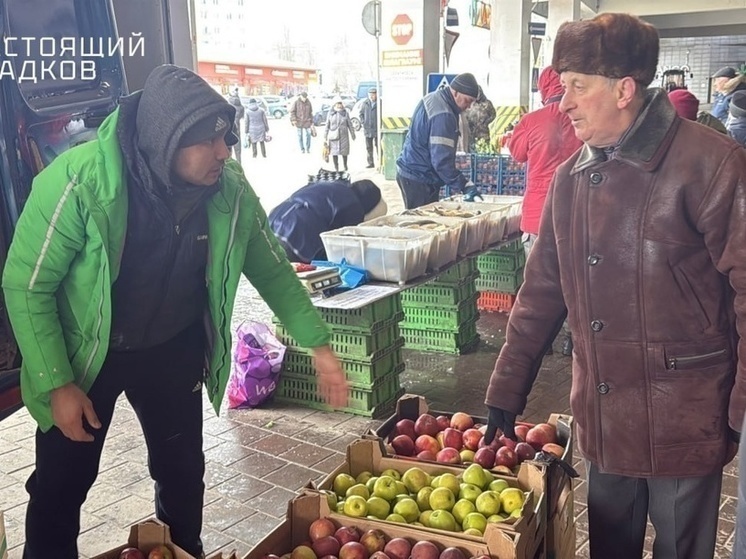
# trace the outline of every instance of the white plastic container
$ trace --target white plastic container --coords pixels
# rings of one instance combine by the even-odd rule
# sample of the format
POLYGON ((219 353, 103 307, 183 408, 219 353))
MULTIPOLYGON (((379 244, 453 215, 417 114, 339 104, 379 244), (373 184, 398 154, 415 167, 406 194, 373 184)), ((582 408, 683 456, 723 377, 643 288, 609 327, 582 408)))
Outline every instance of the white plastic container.
POLYGON ((322 233, 321 237, 329 261, 339 262, 344 258, 349 264, 363 268, 369 273, 372 279, 389 282, 404 283, 426 273, 433 233, 402 228, 353 226, 322 233))
POLYGON ((420 207, 413 210, 409 210, 404 214, 429 215, 441 215, 446 216, 450 213, 464 212, 472 216, 467 218, 473 225, 475 232, 482 232, 482 241, 480 249, 498 242, 503 238, 507 221, 506 212, 502 211, 501 207, 475 202, 449 201, 444 200, 420 207))

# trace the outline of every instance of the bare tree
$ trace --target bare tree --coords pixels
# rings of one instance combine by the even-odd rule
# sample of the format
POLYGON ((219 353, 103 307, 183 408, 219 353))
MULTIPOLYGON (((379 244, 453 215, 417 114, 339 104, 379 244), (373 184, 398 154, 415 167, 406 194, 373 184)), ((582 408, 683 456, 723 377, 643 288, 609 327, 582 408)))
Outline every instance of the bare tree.
POLYGON ((283 26, 282 37, 275 42, 274 46, 277 56, 280 60, 294 62, 296 57, 296 50, 295 46, 291 40, 291 35, 290 30, 287 26, 283 26))

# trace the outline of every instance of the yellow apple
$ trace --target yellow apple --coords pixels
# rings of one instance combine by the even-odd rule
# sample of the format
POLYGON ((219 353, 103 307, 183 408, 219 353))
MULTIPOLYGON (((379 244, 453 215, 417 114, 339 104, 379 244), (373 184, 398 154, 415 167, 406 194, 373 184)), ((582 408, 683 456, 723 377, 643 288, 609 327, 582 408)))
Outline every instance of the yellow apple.
POLYGON ((461 525, 464 520, 468 514, 476 511, 476 506, 472 501, 465 499, 460 499, 452 507, 451 511, 458 525, 461 525))
POLYGON ((401 516, 409 523, 416 521, 419 517, 420 511, 417 504, 413 498, 405 498, 394 504, 393 513, 402 515, 401 516))
POLYGON ((453 492, 449 489, 444 487, 440 487, 433 490, 429 498, 429 505, 433 511, 440 510, 451 510, 456 501, 453 492))
POLYGON ((358 495, 353 495, 345 499, 343 510, 345 515, 353 517, 363 517, 367 516, 368 512, 367 502, 366 499, 358 495))
POLYGON ((487 517, 496 514, 500 511, 501 505, 500 497, 498 494, 488 490, 479 495, 479 496, 476 500, 476 505, 477 511, 487 517))
POLYGON ((509 515, 516 510, 520 510, 523 506, 524 502, 524 494, 519 488, 507 488, 500 493, 499 496, 502 507, 502 511, 509 515))
POLYGON ((385 519, 390 512, 390 506, 389 502, 382 498, 374 495, 370 497, 367 501, 368 510, 368 514, 375 517, 379 519, 385 519))

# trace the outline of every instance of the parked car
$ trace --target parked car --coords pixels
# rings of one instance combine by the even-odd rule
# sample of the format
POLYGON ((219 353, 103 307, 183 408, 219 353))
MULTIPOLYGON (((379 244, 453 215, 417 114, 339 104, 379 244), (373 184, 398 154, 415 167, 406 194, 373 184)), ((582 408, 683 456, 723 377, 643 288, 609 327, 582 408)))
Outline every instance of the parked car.
POLYGON ((331 104, 324 103, 319 110, 315 111, 313 117, 313 124, 316 126, 321 126, 326 124, 327 119, 329 111, 331 108, 331 104))
POLYGON ((282 118, 288 114, 287 100, 280 96, 268 96, 258 96, 259 100, 263 101, 268 115, 272 115, 276 119, 282 118))
POLYGON ((362 126, 361 117, 362 105, 366 99, 360 99, 355 103, 353 107, 350 111, 350 119, 353 127, 355 131, 359 131, 362 126))

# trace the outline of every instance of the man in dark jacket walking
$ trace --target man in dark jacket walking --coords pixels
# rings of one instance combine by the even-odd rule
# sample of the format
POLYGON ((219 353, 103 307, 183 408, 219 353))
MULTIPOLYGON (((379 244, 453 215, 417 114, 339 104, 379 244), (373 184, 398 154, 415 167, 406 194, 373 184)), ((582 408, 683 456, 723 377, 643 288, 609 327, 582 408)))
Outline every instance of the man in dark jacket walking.
POLYGON ((579 448, 586 460, 590 556, 594 559, 641 559, 648 517, 655 528, 655 559, 702 558, 714 556, 723 466, 735 456, 746 403, 746 364, 737 357, 746 355, 746 185, 746 151, 720 133, 679 117, 663 89, 646 89, 656 73, 660 40, 654 27, 633 15, 604 13, 590 20, 564 23, 556 34, 552 65, 566 88, 559 109, 568 115, 583 148, 558 167, 543 210, 540 227, 506 331, 506 340, 495 365, 486 396, 490 416, 484 442, 490 443, 498 428, 513 438, 515 417, 523 411, 543 355, 568 315, 575 345, 570 399, 579 448))
POLYGON ((442 88, 425 96, 415 108, 410 127, 397 163, 397 182, 402 192, 406 209, 415 208, 438 200, 440 187, 446 185, 450 187, 452 192, 462 192, 472 198, 477 193, 477 189, 456 167, 455 160, 456 150, 459 134, 459 114, 469 108, 479 96, 479 87, 476 80, 471 73, 457 75, 448 87, 442 88))
POLYGON ((370 88, 368 91, 368 97, 363 101, 360 114, 363 126, 366 143, 367 157, 367 168, 374 168, 374 144, 376 153, 378 152, 378 113, 377 88, 370 88))
MULTIPOLYGON (((242 104, 238 94, 238 90, 234 90, 233 94, 230 95, 228 100, 231 105, 235 107, 234 127, 234 131, 238 138, 241 139, 241 121, 245 115, 245 109, 242 104)), ((233 153, 237 161, 241 164, 241 142, 237 141, 232 147, 233 153)))
POLYGON ((290 116, 291 124, 297 128, 298 140, 302 153, 310 153, 311 137, 311 130, 313 126, 313 110, 311 101, 308 98, 307 92, 302 92, 295 100, 290 110, 290 116))

